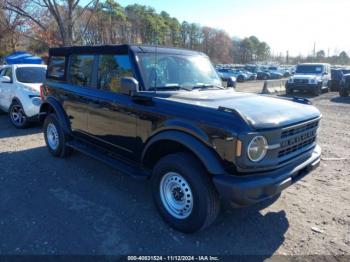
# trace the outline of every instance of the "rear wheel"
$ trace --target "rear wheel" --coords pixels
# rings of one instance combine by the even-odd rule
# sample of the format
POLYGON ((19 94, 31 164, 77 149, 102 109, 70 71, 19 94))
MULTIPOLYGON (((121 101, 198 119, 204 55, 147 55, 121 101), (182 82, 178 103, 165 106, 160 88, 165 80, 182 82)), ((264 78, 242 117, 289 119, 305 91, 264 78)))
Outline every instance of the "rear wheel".
POLYGON ((178 230, 185 233, 191 233, 205 228, 211 224, 216 218, 219 212, 220 206, 219 198, 214 186, 208 174, 199 161, 193 155, 186 153, 177 153, 163 157, 156 165, 153 171, 152 180, 152 186, 154 199, 157 207, 162 217, 169 225, 178 230))
POLYGON ((72 149, 66 146, 65 142, 66 144, 67 137, 64 133, 55 114, 50 114, 45 118, 44 125, 44 136, 46 144, 49 150, 52 155, 58 157, 62 157, 62 158, 67 156, 71 153, 72 149))
POLYGON ((22 129, 27 127, 28 125, 28 119, 23 109, 22 105, 18 102, 14 101, 11 105, 9 111, 9 117, 12 124, 17 128, 22 129))

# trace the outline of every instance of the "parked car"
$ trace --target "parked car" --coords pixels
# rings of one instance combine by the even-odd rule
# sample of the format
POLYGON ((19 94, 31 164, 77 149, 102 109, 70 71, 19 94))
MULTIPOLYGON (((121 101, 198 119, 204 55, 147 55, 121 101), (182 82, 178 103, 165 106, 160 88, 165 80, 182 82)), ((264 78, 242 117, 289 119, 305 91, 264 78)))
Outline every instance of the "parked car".
POLYGON ((343 77, 343 73, 341 69, 331 69, 331 83, 330 87, 331 91, 339 91, 340 85, 341 82, 343 77))
POLYGON ((28 64, 20 64, 16 65, 6 65, 1 68, 0 73, 0 107, 3 111, 8 112, 11 123, 17 128, 25 128, 32 120, 36 120, 38 115, 41 103, 40 94, 40 86, 45 79, 46 69, 46 65, 28 64))
POLYGON ((280 79, 284 77, 284 74, 277 68, 279 67, 271 66, 269 67, 268 67, 266 71, 269 73, 270 77, 269 79, 280 79))
POLYGON ((261 80, 265 80, 270 79, 270 73, 268 73, 268 72, 261 69, 255 66, 256 67, 248 66, 247 65, 246 70, 255 74, 256 74, 256 79, 261 80))
POLYGON ((264 80, 271 79, 271 74, 269 72, 265 71, 257 71, 257 79, 260 80, 264 80))
POLYGON ((249 71, 247 70, 240 70, 241 72, 247 76, 247 80, 256 80, 257 78, 257 74, 249 71))
POLYGON ((243 82, 247 80, 248 79, 248 75, 241 71, 237 69, 219 69, 217 71, 221 78, 227 79, 229 77, 235 77, 238 83, 239 82, 243 82))
POLYGON ((348 74, 343 75, 342 81, 341 81, 339 89, 339 94, 341 97, 345 97, 349 96, 350 92, 350 73, 348 74))
POLYGON ((154 201, 163 219, 177 230, 188 233, 202 229, 210 225, 218 215, 220 206, 219 201, 220 197, 239 206, 246 206, 271 198, 306 175, 319 164, 321 151, 316 142, 321 114, 307 99, 293 98, 281 98, 235 92, 233 88, 226 89, 221 86, 221 81, 206 55, 194 51, 178 49, 132 45, 116 46, 93 46, 53 48, 49 50, 49 58, 47 79, 42 89, 43 101, 40 111, 40 119, 44 121, 44 138, 49 151, 55 157, 66 157, 74 149, 96 158, 131 176, 151 179, 154 201))
POLYGON ((319 95, 323 91, 327 92, 330 85, 332 79, 331 76, 331 70, 329 64, 317 63, 306 63, 297 65, 295 75, 289 78, 286 84, 286 91, 289 95, 295 91, 301 91, 310 92, 315 95, 319 95))
POLYGON ((342 69, 341 70, 344 75, 346 74, 350 74, 350 69, 346 68, 344 68, 342 69))

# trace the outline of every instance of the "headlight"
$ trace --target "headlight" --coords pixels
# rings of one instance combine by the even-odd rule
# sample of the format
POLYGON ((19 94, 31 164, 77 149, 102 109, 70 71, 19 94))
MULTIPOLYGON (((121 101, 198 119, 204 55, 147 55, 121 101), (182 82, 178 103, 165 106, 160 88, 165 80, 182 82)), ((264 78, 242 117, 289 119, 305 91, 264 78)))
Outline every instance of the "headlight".
POLYGON ((266 138, 262 136, 255 136, 251 141, 248 146, 248 156, 251 161, 256 162, 257 162, 261 160, 265 157, 267 150, 268 145, 267 142, 266 138))
POLYGON ((40 98, 38 97, 36 97, 32 99, 32 101, 33 105, 38 106, 40 106, 42 102, 40 98))

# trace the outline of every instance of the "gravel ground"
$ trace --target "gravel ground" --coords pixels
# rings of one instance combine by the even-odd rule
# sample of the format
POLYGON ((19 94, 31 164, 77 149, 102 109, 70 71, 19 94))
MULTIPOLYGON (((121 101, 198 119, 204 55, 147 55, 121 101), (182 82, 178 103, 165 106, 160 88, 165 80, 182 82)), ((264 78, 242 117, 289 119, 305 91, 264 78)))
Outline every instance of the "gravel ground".
MULTIPOLYGON (((207 230, 190 235, 186 235, 176 232, 163 223, 152 203, 149 181, 138 181, 119 174, 107 166, 77 152, 67 159, 56 159, 49 155, 44 143, 41 127, 35 126, 25 130, 16 130, 9 123, 6 115, 0 114, 0 254, 112 254, 116 255, 187 254, 212 254, 218 255, 233 254, 248 255, 252 254, 267 257, 278 254, 299 255, 350 255, 350 99, 339 99, 337 93, 328 93, 310 100, 323 112, 319 141, 323 149, 321 166, 311 174, 293 186, 284 191, 279 199, 266 208, 262 205, 241 209, 224 208, 216 222, 207 230)), ((261 82, 239 84, 238 91, 256 92, 261 89, 261 82)))

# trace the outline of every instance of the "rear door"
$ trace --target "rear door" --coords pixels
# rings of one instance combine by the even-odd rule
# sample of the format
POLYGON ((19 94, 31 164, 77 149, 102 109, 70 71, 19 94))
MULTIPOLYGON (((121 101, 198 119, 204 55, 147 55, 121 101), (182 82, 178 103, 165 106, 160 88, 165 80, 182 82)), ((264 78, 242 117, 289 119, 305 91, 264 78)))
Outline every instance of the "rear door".
POLYGON ((133 76, 129 55, 125 54, 109 55, 101 55, 98 57, 97 74, 97 92, 90 98, 89 105, 88 127, 89 133, 95 140, 98 143, 121 156, 133 159, 135 158, 136 132, 136 116, 133 111, 133 102, 130 96, 126 95, 120 93, 120 81, 122 77, 129 76, 133 76))
POLYGON ((93 85, 94 85, 93 71, 95 56, 91 55, 77 54, 79 55, 71 55, 68 70, 68 84, 66 84, 62 91, 63 91, 60 95, 63 101, 63 106, 65 110, 70 121, 72 131, 77 135, 82 134, 88 134, 88 129, 87 122, 89 106, 89 97, 91 97, 94 91, 93 85))

